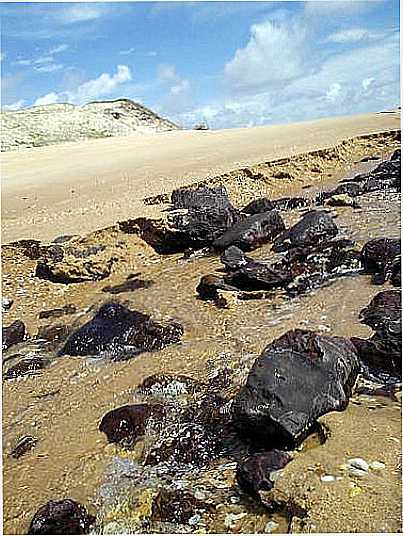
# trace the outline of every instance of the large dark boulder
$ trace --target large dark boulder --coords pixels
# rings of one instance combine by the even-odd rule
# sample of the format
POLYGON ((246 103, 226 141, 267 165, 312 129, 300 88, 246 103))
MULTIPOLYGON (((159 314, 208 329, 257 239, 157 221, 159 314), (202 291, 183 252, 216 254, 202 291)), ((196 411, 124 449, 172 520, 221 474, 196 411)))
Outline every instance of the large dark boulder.
POLYGON ((394 286, 400 286, 401 278, 401 263, 400 259, 401 249, 401 240, 397 238, 376 238, 366 243, 362 249, 361 254, 361 261, 365 272, 373 274, 373 282, 377 284, 382 284, 389 279, 394 286))
POLYGON ((359 370, 359 360, 353 344, 346 338, 318 335, 314 332, 296 329, 287 333, 267 346, 261 355, 255 362, 248 376, 246 384, 237 395, 232 406, 233 421, 240 435, 256 445, 266 449, 277 448, 294 449, 308 435, 314 426, 317 418, 331 411, 341 411, 347 407, 350 395, 359 370))
POLYGON ((172 192, 171 199, 173 205, 175 209, 185 208, 188 209, 194 208, 193 209, 213 207, 219 207, 224 208, 229 207, 233 208, 226 191, 225 187, 221 186, 213 188, 201 187, 196 189, 182 188, 177 189, 172 192))
POLYGON ((254 200, 244 207, 240 212, 246 213, 252 215, 267 212, 272 210, 275 208, 273 202, 267 198, 260 198, 255 200, 254 200))
POLYGON ((2 326, 2 350, 5 351, 10 347, 23 341, 25 337, 26 331, 25 324, 21 320, 17 320, 8 326, 2 326))
POLYGON ((152 417, 161 418, 164 413, 162 404, 136 404, 134 405, 126 405, 110 411, 104 415, 99 426, 99 430, 106 434, 107 438, 110 443, 119 443, 123 441, 133 444, 140 436, 144 435, 148 421, 152 417))
POLYGON ((242 221, 232 226, 228 231, 223 234, 213 242, 213 247, 219 250, 223 250, 231 246, 235 246, 244 251, 250 251, 270 241, 285 229, 284 223, 278 212, 274 211, 270 211, 265 213, 253 215, 242 221))
POLYGON ((401 295, 400 291, 392 290, 379 292, 371 301, 368 306, 361 311, 359 317, 362 323, 372 328, 375 332, 373 336, 369 339, 364 339, 353 337, 351 339, 356 348, 363 363, 372 370, 377 371, 384 371, 393 374, 401 375, 402 365, 401 357, 402 353, 401 310, 401 295))
POLYGON ((224 276, 225 283, 234 286, 243 291, 247 292, 261 290, 269 290, 278 287, 284 287, 293 280, 293 275, 285 269, 277 268, 261 262, 253 261, 235 270, 224 276))
POLYGON ((269 451, 253 454, 238 464, 236 472, 236 479, 238 484, 243 491, 257 499, 259 495, 259 491, 269 491, 273 488, 274 482, 271 478, 271 474, 276 471, 280 470, 286 466, 292 459, 290 455, 286 452, 275 449, 269 451))
POLYGON ((150 316, 137 311, 130 310, 118 303, 110 302, 101 307, 94 318, 80 328, 68 338, 59 355, 83 356, 90 355, 96 356, 103 352, 108 352, 113 359, 121 359, 128 356, 133 356, 143 352, 159 350, 169 344, 179 342, 183 334, 183 327, 174 321, 164 326, 152 320, 150 316))
POLYGON ((95 521, 95 517, 89 514, 83 505, 71 499, 63 499, 56 501, 50 501, 40 508, 34 516, 29 527, 28 534, 70 535, 81 534, 88 534, 92 525, 95 521))
POLYGON ((324 211, 311 211, 304 215, 300 221, 277 237, 273 245, 272 250, 278 252, 285 251, 293 247, 305 247, 317 244, 323 240, 332 238, 336 236, 338 232, 337 226, 333 220, 331 215, 324 211))

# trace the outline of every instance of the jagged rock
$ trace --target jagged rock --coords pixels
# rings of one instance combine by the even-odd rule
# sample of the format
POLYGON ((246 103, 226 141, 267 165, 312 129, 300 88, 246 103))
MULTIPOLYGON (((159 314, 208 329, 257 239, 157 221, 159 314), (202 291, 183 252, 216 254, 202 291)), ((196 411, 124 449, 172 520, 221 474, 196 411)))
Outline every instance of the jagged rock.
POLYGON ((388 161, 384 161, 382 162, 372 170, 367 173, 359 174, 352 178, 342 181, 342 183, 349 182, 359 183, 362 189, 362 193, 366 193, 374 191, 387 189, 396 188, 400 191, 401 173, 401 162, 399 153, 396 153, 395 158, 388 161))
POLYGON ((201 424, 189 423, 182 423, 174 430, 166 430, 167 437, 163 436, 157 443, 152 446, 146 457, 145 462, 146 465, 156 465, 160 463, 169 461, 170 463, 189 464, 200 466, 206 465, 213 457, 217 456, 220 450, 220 439, 214 431, 208 429, 201 424))
POLYGON ((247 264, 235 270, 224 276, 224 281, 230 285, 247 292, 261 290, 269 290, 278 287, 284 287, 292 281, 293 276, 289 271, 274 267, 264 263, 255 261, 252 261, 247 264))
POLYGON ((178 342, 183 334, 183 327, 174 321, 165 326, 152 320, 150 316, 137 311, 132 311, 118 303, 110 302, 102 306, 93 319, 84 325, 71 335, 58 355, 84 356, 89 355, 98 355, 102 352, 108 352, 111 358, 116 360, 137 355, 142 352, 160 350, 167 345, 178 342))
POLYGON ((361 261, 365 272, 373 274, 373 282, 376 284, 382 284, 389 279, 394 286, 400 286, 401 274, 400 266, 401 240, 390 238, 379 238, 368 241, 364 246, 361 252, 361 261))
POLYGON ((95 522, 95 517, 89 514, 83 505, 69 498, 56 501, 50 501, 40 508, 34 516, 29 527, 28 534, 70 535, 75 534, 89 534, 91 525, 95 522))
POLYGON ((164 413, 164 409, 162 405, 156 404, 137 404, 135 405, 126 405, 110 411, 104 415, 99 426, 101 432, 105 433, 110 443, 119 443, 124 440, 127 443, 134 444, 139 437, 144 435, 149 419, 154 417, 161 418, 164 413))
POLYGON ((4 351, 13 345, 17 344, 23 341, 25 337, 26 331, 25 324, 21 320, 17 320, 8 326, 2 326, 2 350, 4 351))
POLYGON ((62 307, 48 310, 41 311, 39 314, 39 319, 56 318, 66 315, 70 315, 76 313, 77 309, 75 305, 71 304, 67 304, 62 307))
POLYGON ((40 258, 37 264, 35 275, 40 278, 49 280, 56 283, 77 283, 85 281, 94 281, 103 279, 109 276, 111 272, 113 264, 117 260, 104 245, 96 245, 86 244, 85 240, 80 240, 69 242, 65 245, 57 245, 49 246, 47 250, 46 255, 40 258))
POLYGON ((341 411, 347 407, 350 395, 359 370, 359 360, 353 344, 347 339, 320 335, 307 331, 297 329, 287 333, 267 346, 261 355, 255 362, 248 376, 246 384, 237 395, 232 406, 233 421, 241 436, 253 443, 267 449, 276 448, 295 448, 309 434, 319 417, 330 411, 341 411))
POLYGON ((312 245, 316 245, 323 240, 335 237, 338 231, 337 227, 331 215, 324 211, 310 211, 297 223, 289 229, 285 231, 276 238, 272 247, 273 251, 279 252, 284 251, 293 247, 306 247, 312 245))
POLYGON ((220 186, 215 188, 201 187, 196 189, 182 188, 173 191, 171 197, 171 201, 175 209, 185 208, 188 209, 195 209, 212 207, 227 208, 234 208, 231 203, 228 197, 226 187, 220 186))
POLYGON ((275 449, 269 451, 260 453, 254 454, 238 464, 236 474, 236 479, 238 484, 243 491, 255 498, 259 498, 259 491, 270 491, 274 485, 274 480, 271 480, 271 473, 279 470, 285 467, 292 459, 290 455, 286 452, 275 449))
POLYGON ((25 454, 34 448, 38 440, 36 437, 26 435, 19 438, 16 443, 14 447, 11 451, 10 454, 13 458, 18 459, 25 454))
POLYGON ((272 201, 267 198, 259 198, 251 202, 240 211, 251 215, 263 213, 273 210, 275 207, 272 201))
POLYGON ((244 251, 250 251, 270 241, 285 229, 284 223, 278 212, 273 211, 254 215, 249 217, 245 220, 234 225, 213 242, 213 247, 219 250, 223 250, 231 246, 235 246, 244 251))
POLYGON ((391 290, 378 293, 371 301, 368 306, 361 311, 359 316, 362 323, 371 327, 376 333, 368 340, 352 337, 351 340, 357 349, 359 355, 364 364, 373 369, 401 375, 402 365, 401 359, 402 351, 401 314, 401 295, 400 291, 391 290))
POLYGON ((7 380, 16 378, 16 377, 35 374, 36 373, 44 368, 49 364, 49 360, 39 356, 25 358, 20 361, 16 364, 10 367, 5 373, 3 377, 7 380))
POLYGON ((235 246, 231 246, 226 249, 221 255, 220 260, 224 265, 227 271, 232 271, 247 265, 250 261, 251 262, 255 260, 246 256, 242 250, 235 246))

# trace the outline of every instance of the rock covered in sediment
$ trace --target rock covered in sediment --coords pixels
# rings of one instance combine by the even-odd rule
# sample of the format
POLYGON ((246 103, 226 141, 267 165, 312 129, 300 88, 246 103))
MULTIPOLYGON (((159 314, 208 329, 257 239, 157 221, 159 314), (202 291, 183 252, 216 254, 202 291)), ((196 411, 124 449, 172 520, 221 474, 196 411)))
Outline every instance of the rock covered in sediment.
POLYGON ((219 291, 238 292, 238 288, 225 282, 224 278, 213 274, 208 274, 201 277, 200 281, 196 288, 196 291, 201 299, 206 300, 214 300, 218 299, 219 295, 219 291))
POLYGON ((285 229, 285 225, 281 217, 277 211, 270 211, 264 213, 253 215, 234 225, 223 234, 214 240, 213 247, 219 250, 223 250, 231 246, 235 246, 244 251, 250 251, 270 241, 285 229))
POLYGON ((364 245, 361 252, 361 261, 365 272, 373 274, 373 282, 377 284, 382 284, 389 279, 393 286, 400 286, 401 282, 401 240, 396 238, 387 238, 384 237, 371 240, 364 245))
POLYGON ((260 198, 252 201, 247 205, 241 209, 241 212, 246 213, 252 215, 256 214, 263 213, 273 210, 275 207, 273 203, 270 199, 266 198, 260 198))
POLYGON ((12 346, 21 342, 24 340, 26 333, 25 323, 20 320, 17 320, 8 326, 2 326, 2 350, 4 351, 12 346))
POLYGON ((305 247, 315 245, 326 239, 330 239, 336 236, 338 232, 337 226, 333 220, 332 216, 328 213, 324 211, 310 211, 304 215, 302 219, 289 229, 279 235, 274 242, 272 249, 277 252, 285 251, 293 247, 305 247))
POLYGON ((74 242, 70 242, 64 245, 55 245, 49 246, 45 256, 41 257, 38 261, 36 269, 36 276, 42 279, 46 279, 56 283, 77 283, 85 281, 94 281, 104 279, 110 275, 114 263, 117 259, 109 250, 105 245, 89 245, 79 240, 74 242))
POLYGON ((21 360, 16 364, 12 366, 5 372, 3 377, 7 380, 16 378, 21 376, 32 375, 45 368, 49 364, 49 360, 43 357, 39 356, 32 357, 28 357, 21 360))
POLYGON ((402 366, 401 358, 402 352, 401 309, 401 295, 400 291, 392 290, 379 292, 371 301, 368 306, 361 310, 359 317, 362 323, 372 328, 375 332, 373 336, 369 339, 364 339, 352 337, 351 340, 357 349, 359 355, 364 364, 372 370, 379 371, 385 371, 394 374, 401 374, 402 366))
POLYGON ((150 418, 161 417, 164 413, 162 404, 136 404, 134 405, 125 405, 110 411, 104 415, 99 426, 99 430, 106 434, 107 438, 110 443, 119 443, 123 440, 132 444, 140 437, 144 435, 148 422, 150 418))
POLYGON ((253 454, 238 464, 236 472, 236 479, 238 484, 243 491, 253 497, 257 497, 260 491, 270 491, 273 487, 275 481, 271 477, 273 472, 280 470, 286 466, 292 459, 290 455, 286 452, 275 449, 269 451, 253 454))
POLYGON ((75 356, 97 355, 107 351, 112 359, 119 359, 129 356, 135 356, 142 352, 160 350, 167 345, 178 342, 183 334, 183 328, 179 323, 173 322, 163 325, 152 320, 150 316, 140 312, 130 310, 117 302, 110 302, 102 306, 92 320, 85 324, 69 337, 59 354, 75 356))
POLYGON ((236 396, 232 409, 234 423, 242 437, 246 438, 253 443, 268 448, 294 448, 307 436, 319 417, 330 411, 341 411, 347 407, 350 395, 359 370, 359 360, 354 346, 348 339, 319 335, 314 332, 296 329, 287 333, 267 346, 261 355, 255 362, 248 376, 246 384, 236 396))
POLYGON ((35 514, 29 527, 28 534, 70 535, 77 534, 88 534, 95 520, 94 516, 90 515, 84 506, 73 500, 69 498, 55 501, 50 501, 40 508, 35 514))

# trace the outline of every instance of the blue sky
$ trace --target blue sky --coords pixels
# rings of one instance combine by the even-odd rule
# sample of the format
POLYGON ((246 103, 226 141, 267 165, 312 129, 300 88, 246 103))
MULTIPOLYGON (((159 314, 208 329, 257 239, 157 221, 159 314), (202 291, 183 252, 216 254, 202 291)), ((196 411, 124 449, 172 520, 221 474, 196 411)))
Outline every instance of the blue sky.
POLYGON ((297 121, 327 116, 379 111, 400 105, 399 58, 399 0, 310 0, 303 2, 172 2, 4 3, 0 5, 2 29, 1 58, 2 80, 2 106, 6 109, 17 109, 34 105, 61 102, 80 104, 95 100, 130 98, 189 128, 199 121, 206 121, 211 128, 225 128, 297 121))

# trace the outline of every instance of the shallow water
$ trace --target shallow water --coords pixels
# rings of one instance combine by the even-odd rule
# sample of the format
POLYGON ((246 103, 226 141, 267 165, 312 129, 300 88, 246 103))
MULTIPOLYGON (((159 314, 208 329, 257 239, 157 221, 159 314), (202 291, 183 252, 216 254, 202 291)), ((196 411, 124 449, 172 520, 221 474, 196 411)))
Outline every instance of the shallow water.
MULTIPOLYGON (((152 315, 157 320, 176 319, 184 325, 185 333, 182 342, 151 354, 143 354, 125 362, 113 363, 105 356, 101 359, 75 358, 54 358, 50 366, 37 375, 3 383, 4 513, 6 534, 25 531, 32 514, 47 500, 69 496, 99 512, 97 530, 115 533, 122 529, 141 532, 259 532, 296 530, 289 513, 284 508, 270 514, 241 495, 234 483, 234 459, 223 456, 201 470, 194 467, 145 468, 139 464, 141 452, 129 452, 108 443, 98 429, 101 418, 110 409, 139 399, 135 388, 146 376, 158 372, 176 372, 206 381, 223 369, 227 370, 232 384, 222 393, 230 399, 244 381, 253 362, 267 344, 290 329, 305 328, 332 335, 367 337, 372 331, 358 322, 358 312, 381 290, 392 288, 387 284, 381 287, 372 285, 369 276, 359 273, 337 279, 308 294, 291 299, 280 292, 273 292, 266 299, 245 301, 232 297, 228 309, 218 309, 215 305, 197 300, 195 289, 201 276, 223 267, 216 256, 185 261, 178 255, 163 257, 151 255, 141 262, 141 278, 152 282, 151 286, 114 295, 103 292, 103 287, 121 284, 133 270, 130 262, 104 282, 64 286, 29 279, 35 262, 18 263, 9 273, 22 279, 20 296, 30 295, 29 328, 34 333, 39 310, 74 302, 81 312, 57 320, 80 325, 93 316, 95 308, 109 298, 152 315), (197 513, 190 525, 151 520, 156 490, 161 488, 189 490, 216 506, 214 516, 206 507, 197 513), (38 438, 35 448, 16 461, 8 456, 18 438, 28 434, 38 438)), ((357 445, 357 455, 385 460, 387 469, 377 479, 358 486, 363 492, 352 502, 342 486, 350 483, 347 478, 330 489, 319 482, 311 493, 312 499, 309 531, 330 529, 373 530, 385 526, 393 532, 400 524, 398 509, 400 486, 395 473, 400 439, 400 403, 381 396, 359 395, 346 411, 329 419, 333 437, 322 446, 314 440, 285 468, 293 483, 295 474, 321 463, 329 471, 335 463, 336 452, 341 459, 357 445), (379 431, 388 426, 390 448, 386 454, 384 442, 377 447, 368 441, 374 422, 379 431), (336 519, 329 519, 325 506, 328 499, 339 502, 348 513, 346 520, 335 511, 336 519), (368 496, 382 492, 390 504, 387 509, 381 499, 372 503, 368 496), (369 504, 371 508, 372 525, 362 517, 369 504), (324 498, 321 507, 317 497, 324 498)), ((361 209, 341 208, 333 209, 341 235, 355 239, 359 247, 371 237, 400 237, 400 194, 384 192, 359 197, 361 209)), ((250 254, 254 259, 268 260, 274 258, 269 244, 250 254)), ((305 210, 284 213, 287 224, 295 222, 305 210)), ((5 357, 21 351, 26 355, 27 345, 9 349, 5 357)), ((7 312, 6 322, 13 320, 19 308, 7 312)), ((30 344, 31 351, 44 352, 43 346, 30 344)), ((150 441, 155 440, 156 430, 150 430, 150 441)))

